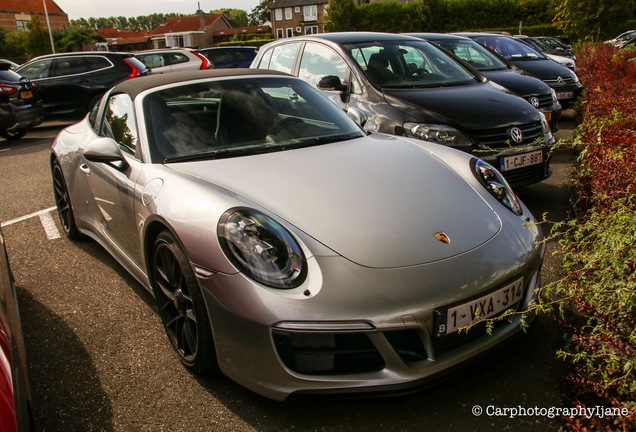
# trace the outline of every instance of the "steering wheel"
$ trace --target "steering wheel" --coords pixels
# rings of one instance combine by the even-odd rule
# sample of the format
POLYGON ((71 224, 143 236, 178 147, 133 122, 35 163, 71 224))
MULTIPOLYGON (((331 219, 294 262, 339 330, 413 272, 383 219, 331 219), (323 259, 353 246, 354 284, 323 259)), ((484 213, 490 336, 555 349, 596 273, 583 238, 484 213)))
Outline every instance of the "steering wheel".
POLYGON ((287 117, 280 120, 273 125, 269 130, 267 135, 269 136, 271 135, 276 136, 283 132, 290 127, 295 124, 299 124, 306 123, 302 119, 295 117, 287 117))
POLYGON ((412 71, 407 74, 406 78, 418 77, 422 74, 425 73, 429 73, 426 69, 422 68, 418 68, 412 71))

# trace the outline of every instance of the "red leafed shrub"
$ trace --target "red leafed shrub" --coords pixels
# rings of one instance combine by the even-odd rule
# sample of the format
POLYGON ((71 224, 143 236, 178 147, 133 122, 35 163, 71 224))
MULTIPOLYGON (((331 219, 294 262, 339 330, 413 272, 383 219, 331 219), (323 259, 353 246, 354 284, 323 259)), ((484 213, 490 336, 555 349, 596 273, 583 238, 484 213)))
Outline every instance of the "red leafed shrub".
POLYGON ((584 99, 579 108, 579 115, 583 120, 579 128, 578 141, 583 144, 580 161, 580 189, 578 202, 582 208, 597 207, 609 208, 614 200, 627 197, 636 191, 636 50, 627 49, 619 50, 608 44, 584 46, 577 56, 580 79, 585 88, 584 99))
POLYGON ((620 50, 608 45, 587 45, 577 55, 578 73, 585 89, 583 100, 577 108, 581 121, 574 144, 580 150, 577 168, 577 218, 555 225, 553 235, 559 239, 563 254, 563 267, 568 275, 549 288, 549 297, 561 305, 559 317, 570 341, 557 354, 574 365, 569 378, 573 385, 575 406, 602 407, 611 410, 621 410, 622 415, 579 417, 566 419, 568 429, 576 431, 636 431, 636 151, 636 50, 620 50))

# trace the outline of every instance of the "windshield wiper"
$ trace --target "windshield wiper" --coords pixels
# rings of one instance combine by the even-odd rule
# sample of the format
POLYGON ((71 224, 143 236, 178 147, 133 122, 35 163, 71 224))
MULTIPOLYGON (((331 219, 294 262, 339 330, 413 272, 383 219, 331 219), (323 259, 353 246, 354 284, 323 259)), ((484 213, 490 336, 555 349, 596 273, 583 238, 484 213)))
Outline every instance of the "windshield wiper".
POLYGON ((352 133, 347 133, 328 135, 304 138, 292 139, 288 141, 288 143, 281 146, 282 149, 300 148, 307 147, 335 142, 344 141, 362 137, 362 135, 356 132, 352 133))
POLYGON ((163 163, 185 162, 212 159, 219 159, 237 156, 242 156, 248 154, 252 154, 262 152, 257 148, 227 148, 223 149, 217 149, 204 152, 178 156, 170 156, 165 158, 163 163))

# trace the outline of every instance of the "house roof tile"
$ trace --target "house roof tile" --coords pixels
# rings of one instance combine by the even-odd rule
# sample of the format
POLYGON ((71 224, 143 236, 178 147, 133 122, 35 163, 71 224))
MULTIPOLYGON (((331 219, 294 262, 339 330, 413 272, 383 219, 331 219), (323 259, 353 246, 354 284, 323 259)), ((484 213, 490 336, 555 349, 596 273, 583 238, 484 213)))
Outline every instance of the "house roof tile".
MULTIPOLYGON (((11 11, 27 13, 44 13, 44 5, 42 0, 0 0, 0 10, 5 11, 11 11)), ((54 0, 46 0, 46 4, 47 12, 51 14, 65 14, 65 12, 56 4, 54 0)))

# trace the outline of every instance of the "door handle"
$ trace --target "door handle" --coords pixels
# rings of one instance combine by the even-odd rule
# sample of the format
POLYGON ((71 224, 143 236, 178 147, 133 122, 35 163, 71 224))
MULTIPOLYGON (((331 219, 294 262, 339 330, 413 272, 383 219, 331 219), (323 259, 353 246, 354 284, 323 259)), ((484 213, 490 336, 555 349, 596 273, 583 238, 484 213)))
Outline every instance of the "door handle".
POLYGON ((88 175, 91 172, 89 166, 85 164, 81 164, 79 168, 80 168, 81 171, 88 175))

